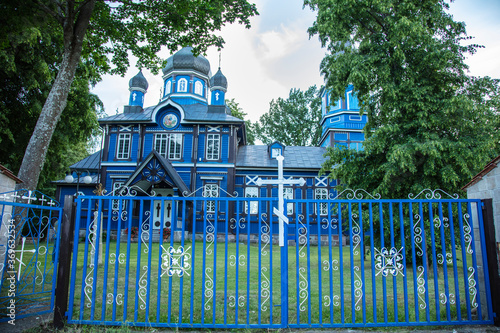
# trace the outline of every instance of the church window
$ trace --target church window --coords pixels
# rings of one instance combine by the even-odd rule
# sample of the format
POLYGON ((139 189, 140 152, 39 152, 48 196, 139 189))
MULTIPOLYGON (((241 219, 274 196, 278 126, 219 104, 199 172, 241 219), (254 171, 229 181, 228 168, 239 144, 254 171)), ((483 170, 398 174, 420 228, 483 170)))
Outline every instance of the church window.
MULTIPOLYGON (((112 201, 112 211, 117 213, 113 213, 120 216, 121 212, 128 210, 127 209, 127 200, 123 200, 115 199, 113 200, 112 201)), ((112 196, 121 196, 123 191, 119 189, 123 188, 124 182, 122 181, 114 181, 112 189, 113 189, 112 194, 112 196)))
POLYGON ((128 159, 130 156, 130 154, 131 134, 127 133, 122 133, 118 135, 117 155, 117 159, 128 159))
POLYGON ((276 158, 276 157, 281 155, 281 148, 272 148, 271 156, 272 158, 276 158))
POLYGON ((206 159, 209 160, 219 160, 220 156, 220 135, 218 134, 208 134, 207 136, 207 140, 206 159))
MULTIPOLYGON (((215 198, 219 196, 219 192, 218 185, 216 184, 205 184, 204 186, 203 197, 208 198, 215 198)), ((209 213, 215 213, 216 209, 216 204, 215 200, 210 200, 206 201, 206 212, 209 213)))
POLYGON ((177 89, 178 92, 187 92, 187 80, 184 78, 180 78, 178 82, 177 89))
MULTIPOLYGON (((245 202, 245 213, 256 214, 258 213, 258 201, 252 201, 248 202, 245 202), (248 203, 250 206, 250 212, 248 212, 248 203)), ((245 197, 248 198, 257 198, 258 196, 258 188, 256 187, 246 187, 245 190, 245 197)))
POLYGON ((162 156, 171 160, 177 160, 181 159, 182 155, 182 151, 183 135, 181 134, 170 134, 160 133, 155 135, 154 145, 154 149, 162 156))
MULTIPOLYGON (((315 191, 315 199, 318 200, 324 200, 328 199, 328 190, 325 188, 316 188, 315 191)), ((328 213, 328 203, 326 202, 321 202, 319 203, 320 215, 327 215, 328 213)), ((318 205, 315 202, 315 210, 316 210, 318 205)))
POLYGON ((196 81, 195 84, 195 94, 202 96, 203 96, 203 83, 202 85, 201 81, 196 81))
POLYGON ((165 91, 165 95, 167 95, 171 93, 171 89, 172 83, 170 80, 166 82, 165 91))
MULTIPOLYGON (((292 200, 293 198, 293 188, 289 187, 285 187, 284 189, 283 187, 283 196, 285 200, 292 200)), ((293 203, 287 203, 287 215, 289 215, 293 214, 293 203)))

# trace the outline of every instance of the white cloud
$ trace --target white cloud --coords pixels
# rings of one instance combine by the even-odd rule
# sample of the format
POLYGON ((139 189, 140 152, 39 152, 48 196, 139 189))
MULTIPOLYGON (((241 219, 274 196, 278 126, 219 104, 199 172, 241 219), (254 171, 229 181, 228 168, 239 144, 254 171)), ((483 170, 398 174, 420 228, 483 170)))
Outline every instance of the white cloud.
MULTIPOLYGON (((221 54, 221 70, 228 80, 228 91, 226 97, 235 99, 253 122, 268 110, 270 101, 279 97, 286 98, 291 88, 299 88, 303 90, 314 84, 318 86, 324 84, 318 67, 325 53, 316 37, 309 39, 307 29, 315 19, 315 14, 306 8, 302 10, 302 0, 256 0, 260 16, 251 18, 252 28, 246 29, 240 25, 226 26, 221 33, 226 42, 221 54)), ((468 57, 467 62, 470 66, 471 75, 483 76, 488 75, 500 79, 500 62, 497 57, 500 52, 500 44, 497 35, 500 30, 500 6, 498 0, 458 0, 450 5, 456 20, 466 21, 469 35, 477 37, 471 42, 485 45, 486 49, 480 49, 476 55, 468 57)), ((122 112, 129 99, 128 82, 137 72, 137 68, 131 67, 124 78, 116 76, 105 76, 104 80, 93 90, 103 100, 107 114, 115 114, 115 110, 122 112)), ((142 70, 150 85, 145 98, 145 106, 151 106, 158 103, 162 84, 161 74, 154 76, 148 71, 142 70)), ((208 49, 207 58, 211 62, 212 74, 218 70, 219 56, 216 48, 208 49)))

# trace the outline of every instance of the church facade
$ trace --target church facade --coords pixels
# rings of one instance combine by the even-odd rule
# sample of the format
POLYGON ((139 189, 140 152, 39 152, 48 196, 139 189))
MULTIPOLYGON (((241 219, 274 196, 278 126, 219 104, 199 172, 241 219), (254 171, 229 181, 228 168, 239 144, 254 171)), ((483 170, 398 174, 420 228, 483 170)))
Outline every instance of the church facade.
MULTIPOLYGON (((278 142, 267 145, 247 145, 245 124, 243 120, 233 117, 225 102, 228 83, 220 68, 212 75, 209 61, 202 56, 193 56, 190 47, 185 47, 170 57, 163 71, 163 94, 158 105, 144 108, 144 96, 147 92, 148 84, 141 71, 129 81, 129 105, 124 106, 123 113, 100 119, 99 123, 104 132, 102 149, 69 167, 74 176, 57 182, 57 196, 62 204, 65 195, 79 193, 85 195, 93 195, 97 184, 102 184, 108 194, 114 195, 124 188, 134 188, 145 194, 164 197, 221 197, 260 198, 277 197, 278 187, 270 185, 258 185, 257 179, 272 179, 277 177, 277 156, 282 155, 284 159, 284 177, 304 178, 304 185, 284 186, 285 199, 325 199, 334 195, 336 182, 318 173, 325 158, 326 147, 336 145, 362 150, 363 132, 366 116, 360 116, 358 103, 352 86, 347 87, 344 98, 332 102, 327 92, 322 90, 322 137, 319 147, 286 146, 278 142)), ((250 203, 249 214, 257 214, 257 206, 250 203)), ((207 205, 205 213, 215 213, 216 206, 207 205)))

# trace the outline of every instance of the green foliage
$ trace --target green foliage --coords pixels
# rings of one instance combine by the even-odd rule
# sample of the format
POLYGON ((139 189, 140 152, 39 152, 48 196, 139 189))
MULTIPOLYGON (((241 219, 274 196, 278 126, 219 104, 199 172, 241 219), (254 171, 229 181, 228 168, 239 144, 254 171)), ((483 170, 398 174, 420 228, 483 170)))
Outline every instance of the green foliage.
MULTIPOLYGON (((43 107, 24 154, 18 174, 25 182, 25 186, 30 189, 36 189, 56 126, 68 101, 77 68, 84 71, 88 90, 88 82, 95 84, 104 73, 124 74, 129 65, 129 55, 136 56, 138 67, 149 67, 155 74, 164 63, 156 54, 164 47, 174 52, 180 46, 193 45, 195 53, 204 52, 211 44, 221 48, 224 40, 213 33, 220 30, 225 24, 237 22, 250 27, 249 17, 258 14, 255 5, 242 0, 186 1, 182 0, 166 1, 143 0, 139 1, 116 1, 110 2, 93 0, 75 1, 29 0, 5 0, 0 6, 2 10, 2 27, 7 27, 0 38, 0 61, 5 63, 7 77, 15 78, 19 73, 16 61, 20 45, 27 47, 27 64, 39 66, 35 69, 51 79, 44 83, 38 73, 27 77, 26 82, 18 82, 20 94, 12 96, 23 97, 32 93, 33 88, 45 98, 36 99, 43 107), (45 84, 50 87, 46 95, 45 84), (34 59, 41 56, 42 60, 34 59)), ((5 135, 12 143, 16 140, 12 131, 5 135)), ((16 141, 18 153, 24 147, 16 141)), ((30 119, 36 119, 37 112, 33 111, 30 119)), ((2 114, 0 121, 11 119, 2 114)), ((6 104, 11 113, 16 109, 6 104)), ((32 100, 32 96, 27 96, 26 100, 32 100)), ((8 123, 10 129, 17 128, 8 123)))
POLYGON ((234 98, 233 99, 225 101, 227 106, 229 107, 231 111, 231 115, 237 118, 241 119, 245 121, 246 134, 247 144, 252 145, 256 144, 255 143, 255 124, 253 123, 249 120, 245 119, 247 115, 239 106, 239 103, 236 102, 234 98))
MULTIPOLYGON (((34 12, 28 8, 18 8, 21 12, 15 15, 3 15, 0 19, 4 29, 0 41, 0 162, 15 173, 19 170, 25 150, 51 86, 62 58, 62 35, 54 30, 46 20, 31 20, 26 17, 34 12)), ((39 189, 48 194, 54 194, 55 186, 49 182, 64 176, 68 166, 88 155, 88 141, 98 129, 97 119, 102 108, 102 102, 89 91, 90 82, 96 80, 92 68, 87 64, 81 63, 78 68, 75 80, 70 91, 67 105, 55 130, 52 141, 49 147, 45 167, 42 172, 39 189)), ((17 8, 15 3, 8 1, 3 4, 5 10, 12 11, 17 8)))
POLYGON ((409 193, 417 193, 426 188, 435 189, 440 188, 449 193, 459 193, 461 187, 491 159, 500 152, 499 120, 500 90, 497 79, 471 77, 466 74, 465 53, 473 54, 480 45, 465 45, 469 39, 463 22, 455 22, 447 11, 448 3, 443 0, 396 1, 390 0, 356 1, 344 0, 306 0, 305 4, 318 12, 317 20, 309 30, 311 35, 317 34, 330 53, 323 60, 321 68, 326 80, 326 86, 334 99, 340 96, 348 84, 353 84, 358 94, 362 109, 369 117, 365 130, 364 152, 331 148, 327 152, 328 160, 321 171, 332 171, 331 177, 341 180, 347 188, 364 188, 388 198, 406 198, 409 193))
MULTIPOLYGON (((164 47, 171 51, 175 51, 181 46, 192 46, 196 54, 204 52, 208 47, 213 45, 222 48, 224 40, 212 32, 219 31, 225 24, 237 22, 249 28, 250 22, 249 17, 258 14, 255 5, 243 0, 185 1, 186 0, 160 1, 149 0, 135 1, 120 0, 112 2, 96 1, 84 43, 82 57, 91 59, 100 73, 124 74, 129 65, 129 55, 137 57, 137 67, 148 67, 155 75, 166 63, 157 54, 164 47)), ((63 7, 70 6, 63 3, 63 7)))
POLYGON ((287 99, 280 98, 271 101, 269 112, 262 115, 259 120, 255 125, 256 137, 265 144, 269 144, 275 141, 278 141, 288 146, 313 146, 317 145, 321 137, 322 130, 320 125, 321 115, 321 100, 316 85, 303 92, 299 89, 291 89, 287 99))

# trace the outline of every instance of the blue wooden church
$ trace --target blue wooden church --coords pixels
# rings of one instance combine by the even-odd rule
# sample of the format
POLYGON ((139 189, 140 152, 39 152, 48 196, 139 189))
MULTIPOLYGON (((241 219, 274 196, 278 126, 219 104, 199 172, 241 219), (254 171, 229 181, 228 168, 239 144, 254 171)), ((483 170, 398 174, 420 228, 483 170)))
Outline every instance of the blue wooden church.
MULTIPOLYGON (((258 186, 256 180, 277 178, 277 156, 284 156, 284 177, 304 178, 306 184, 284 187, 284 196, 288 199, 325 199, 335 191, 336 182, 317 174, 325 160, 324 155, 327 146, 340 145, 361 150, 364 135, 362 131, 367 118, 359 115, 359 106, 352 85, 346 89, 344 98, 332 102, 326 90, 321 91, 323 116, 321 122, 323 133, 319 147, 286 146, 278 142, 267 145, 247 145, 245 121, 231 116, 230 109, 224 104, 228 83, 220 68, 212 75, 210 62, 202 56, 193 56, 191 47, 185 47, 170 57, 163 71, 163 94, 159 104, 144 108, 143 103, 149 85, 141 71, 129 81, 130 98, 122 113, 100 119, 99 123, 104 133, 102 149, 69 167, 74 176, 57 182, 57 197, 62 202, 65 195, 79 193, 92 196, 97 184, 101 183, 108 193, 124 188, 134 188, 143 193, 164 197, 184 197, 188 196, 219 197, 231 196, 246 197, 277 197, 277 187, 268 185, 258 186)), ((213 214, 216 207, 208 205, 205 210, 213 214)), ((257 213, 257 207, 250 204, 250 214, 257 213)))

